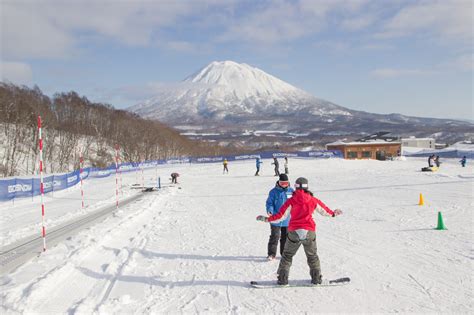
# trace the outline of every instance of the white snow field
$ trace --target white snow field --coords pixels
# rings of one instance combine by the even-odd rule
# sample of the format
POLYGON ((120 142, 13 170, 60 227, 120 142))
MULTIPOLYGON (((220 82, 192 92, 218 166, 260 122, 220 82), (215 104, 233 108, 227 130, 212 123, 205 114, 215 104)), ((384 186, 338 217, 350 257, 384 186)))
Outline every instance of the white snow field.
MULTIPOLYGON (((106 205, 115 204, 116 200, 116 190, 115 173, 110 176, 103 178, 90 178, 83 181, 84 201, 85 206, 82 210, 82 200, 80 183, 68 189, 46 194, 44 198, 46 216, 45 217, 45 224, 48 229, 55 227, 67 221, 73 220, 86 214, 94 211, 106 205)), ((20 198, 6 202, 0 202, 0 246, 2 247, 28 236, 40 233, 41 229, 41 200, 39 195, 32 198, 20 198)), ((143 184, 146 185, 153 184, 156 186, 158 176, 167 179, 169 176, 169 166, 161 166, 157 169, 153 168, 143 170, 143 180, 141 171, 135 172, 124 172, 119 179, 119 201, 138 193, 140 189, 130 189, 131 185, 137 183, 139 187, 143 184)))
MULTIPOLYGON (((265 198, 275 182, 270 160, 266 160, 260 177, 254 177, 254 161, 229 163, 230 174, 223 175, 220 164, 192 165, 177 165, 165 170, 167 175, 171 169, 181 174, 179 185, 143 195, 139 200, 120 209, 103 221, 70 237, 12 272, 1 277, 1 312, 5 314, 18 313, 138 314, 147 313, 223 313, 240 314, 285 313, 289 314, 310 313, 473 313, 473 208, 474 169, 472 163, 463 169, 456 159, 445 160, 438 172, 425 174, 419 171, 426 163, 424 158, 401 161, 351 161, 338 159, 310 160, 290 159, 290 181, 302 175, 309 179, 310 189, 331 208, 340 208, 345 213, 337 218, 316 216, 318 251, 324 278, 351 277, 351 284, 337 287, 256 289, 249 287, 249 281, 275 279, 279 259, 269 262, 265 260, 269 231, 269 224, 255 221, 255 216, 265 213, 265 198), (435 230, 438 211, 442 213, 447 230, 435 230), (425 206, 417 206, 420 192, 424 195, 425 206)), ((302 247, 294 258, 289 279, 310 279, 302 247)), ((57 203, 67 206, 64 200, 48 199, 46 211, 57 203)), ((2 238, 7 234, 8 222, 2 220, 2 238)), ((108 187, 105 183, 95 187, 97 193, 108 187)), ((1 203, 2 217, 8 211, 1 203)), ((15 220, 15 213, 10 213, 10 220, 15 220)))

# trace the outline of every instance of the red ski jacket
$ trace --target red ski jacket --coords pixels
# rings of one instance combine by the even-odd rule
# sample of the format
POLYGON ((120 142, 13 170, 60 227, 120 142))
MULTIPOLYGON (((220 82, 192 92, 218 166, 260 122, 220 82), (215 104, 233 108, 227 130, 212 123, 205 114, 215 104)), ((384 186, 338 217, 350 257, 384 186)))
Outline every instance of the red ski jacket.
POLYGON ((334 212, 321 201, 303 190, 297 189, 293 194, 281 207, 278 213, 273 215, 268 218, 268 222, 276 223, 285 219, 291 214, 288 230, 293 231, 300 229, 315 231, 316 229, 316 225, 312 216, 315 209, 319 213, 326 216, 334 216, 334 212))

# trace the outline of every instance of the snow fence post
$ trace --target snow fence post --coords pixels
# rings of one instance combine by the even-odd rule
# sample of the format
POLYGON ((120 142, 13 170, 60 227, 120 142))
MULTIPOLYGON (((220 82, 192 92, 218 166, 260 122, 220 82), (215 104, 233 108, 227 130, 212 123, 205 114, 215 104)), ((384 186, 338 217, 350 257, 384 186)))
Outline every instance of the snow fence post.
POLYGON ((116 190, 116 207, 118 210, 119 205, 119 201, 118 186, 118 152, 119 148, 118 144, 116 144, 115 149, 116 153, 115 160, 115 172, 116 190))
POLYGON ((44 193, 43 172, 43 146, 42 135, 41 122, 41 118, 42 117, 38 116, 38 132, 39 144, 38 142, 39 148, 39 159, 40 181, 40 190, 41 198, 42 220, 42 229, 43 247, 43 251, 46 251, 46 241, 45 236, 46 238, 45 225, 45 220, 44 193))
POLYGON ((84 209, 84 199, 83 182, 82 176, 83 172, 83 158, 81 153, 80 158, 80 174, 79 172, 80 178, 80 183, 81 193, 82 205, 82 209, 84 209))

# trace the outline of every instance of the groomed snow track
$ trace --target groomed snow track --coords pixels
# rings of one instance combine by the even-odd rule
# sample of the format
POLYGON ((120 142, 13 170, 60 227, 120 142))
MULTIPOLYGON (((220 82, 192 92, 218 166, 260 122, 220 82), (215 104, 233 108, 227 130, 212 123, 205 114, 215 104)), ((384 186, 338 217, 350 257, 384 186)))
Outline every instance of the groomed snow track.
MULTIPOLYGON (((92 225, 105 218, 115 211, 120 209, 126 205, 133 202, 142 196, 143 192, 133 195, 121 201, 118 209, 115 204, 104 207, 84 216, 72 220, 53 228, 46 233, 46 244, 49 248, 57 244, 63 240, 73 235, 79 231, 92 225)), ((4 275, 17 268, 34 257, 41 255, 42 251, 43 241, 41 236, 33 236, 21 240, 12 244, 6 246, 0 250, 0 274, 4 275)))

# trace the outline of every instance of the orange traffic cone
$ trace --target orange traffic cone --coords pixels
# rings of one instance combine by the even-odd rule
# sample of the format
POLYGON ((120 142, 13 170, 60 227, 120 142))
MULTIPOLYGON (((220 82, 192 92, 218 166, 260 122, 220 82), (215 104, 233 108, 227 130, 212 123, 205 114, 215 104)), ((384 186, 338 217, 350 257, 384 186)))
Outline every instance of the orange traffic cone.
POLYGON ((421 206, 424 205, 424 201, 422 193, 420 193, 419 200, 419 204, 417 204, 421 206))

